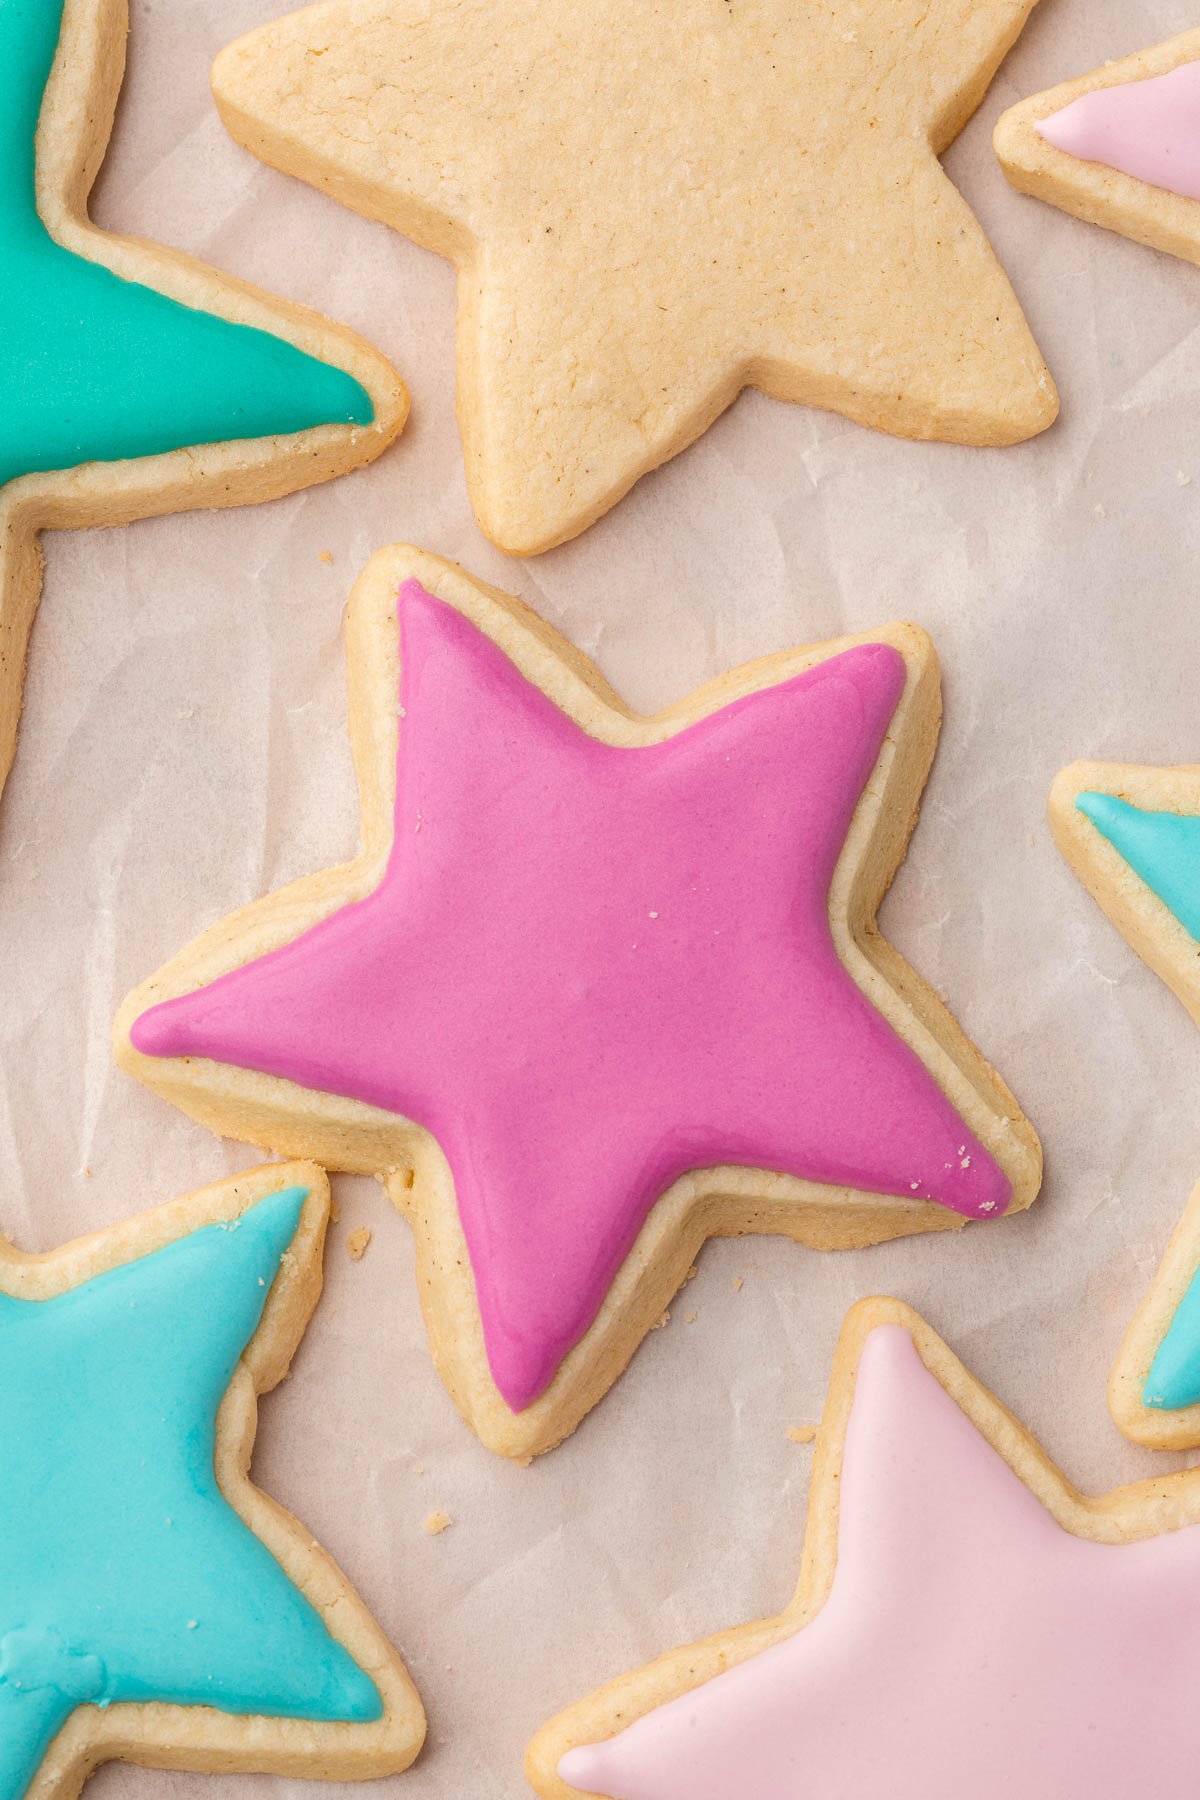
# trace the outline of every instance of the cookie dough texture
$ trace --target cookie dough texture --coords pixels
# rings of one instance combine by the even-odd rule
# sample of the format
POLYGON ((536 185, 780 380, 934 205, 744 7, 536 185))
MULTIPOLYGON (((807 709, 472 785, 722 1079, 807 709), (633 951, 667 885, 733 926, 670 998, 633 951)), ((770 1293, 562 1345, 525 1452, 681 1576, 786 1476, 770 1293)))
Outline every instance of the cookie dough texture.
POLYGON ((930 1202, 886 1197, 739 1167, 710 1169, 678 1179, 653 1207, 594 1321, 540 1397, 518 1414, 511 1411, 490 1376, 472 1270, 446 1159, 429 1133, 405 1119, 354 1100, 312 1091, 282 1079, 199 1058, 145 1056, 130 1041, 132 1023, 154 1004, 188 993, 294 939, 324 916, 377 887, 393 838, 399 683, 398 589, 410 578, 466 616, 583 730, 605 742, 630 746, 661 741, 745 694, 774 685, 858 643, 890 643, 903 654, 909 672, 883 750, 855 811, 832 881, 828 917, 839 956, 870 1002, 915 1051, 965 1122, 1009 1176, 1014 1211, 1031 1204, 1041 1181, 1039 1141, 1011 1093, 932 992, 879 933, 874 915, 907 845, 939 730, 940 678, 934 646, 915 626, 901 625, 779 655, 735 670, 652 719, 635 715, 609 690, 596 668, 519 603, 425 552, 399 547, 378 552, 354 587, 347 614, 351 736, 363 807, 362 852, 351 864, 313 875, 243 909, 207 931, 125 999, 114 1025, 114 1048, 121 1066, 212 1130, 287 1153, 311 1155, 330 1167, 378 1175, 416 1233, 418 1282, 435 1362, 462 1415, 490 1449, 518 1459, 550 1449, 566 1436, 614 1382, 687 1276, 706 1237, 756 1231, 780 1232, 816 1249, 857 1247, 917 1232, 961 1228, 963 1217, 930 1202))
POLYGON ((472 501, 486 535, 511 554, 538 553, 583 531, 645 474, 693 442, 744 387, 822 408, 903 437, 1006 446, 1043 430, 1057 414, 1056 392, 1009 285, 976 220, 937 160, 973 113, 1034 0, 856 0, 795 5, 776 0, 588 0, 330 0, 261 27, 220 54, 212 75, 217 104, 231 133, 258 156, 454 261, 459 274, 458 407, 472 501))
POLYGON ((1142 810, 1200 817, 1200 766, 1164 767, 1081 761, 1062 770, 1053 783, 1048 802, 1049 819, 1055 842, 1068 864, 1132 948, 1175 993, 1196 1022, 1200 1025, 1200 945, 1076 804, 1079 795, 1090 792, 1109 794, 1142 810))
POLYGON ((171 249, 100 230, 88 220, 88 198, 108 144, 124 70, 128 0, 66 0, 56 60, 45 93, 36 136, 37 209, 50 236, 71 252, 192 308, 270 332, 317 359, 347 371, 369 393, 375 416, 371 425, 328 424, 288 436, 184 448, 159 455, 21 475, 0 488, 0 787, 11 765, 20 710, 27 641, 40 592, 42 561, 38 535, 41 530, 119 525, 139 518, 197 507, 216 507, 271 499, 370 462, 398 436, 408 413, 408 393, 389 363, 355 334, 302 307, 276 299, 171 249))
POLYGON ((29 1790, 28 1800, 75 1800, 93 1769, 114 1758, 152 1768, 214 1772, 251 1771, 346 1780, 397 1772, 411 1764, 424 1742, 425 1720, 421 1702, 402 1662, 346 1578, 298 1519, 252 1483, 249 1471, 257 1424, 257 1399, 282 1381, 320 1296, 330 1188, 323 1170, 308 1162, 254 1168, 45 1254, 26 1255, 0 1239, 0 1292, 31 1301, 47 1299, 215 1222, 236 1220, 251 1206, 287 1186, 309 1190, 296 1234, 273 1283, 260 1324, 239 1362, 218 1413, 215 1462, 220 1491, 378 1688, 385 1709, 378 1720, 364 1725, 235 1715, 209 1708, 161 1703, 79 1706, 58 1734, 29 1790))
POLYGON ((1004 112, 993 135, 996 153, 1010 183, 1020 191, 1042 199, 1072 215, 1189 261, 1200 263, 1200 201, 1163 189, 1099 162, 1085 161, 1049 143, 1037 129, 1037 124, 1084 95, 1099 89, 1158 76, 1200 58, 1200 31, 1189 31, 1164 43, 1107 64, 1083 76, 1037 94, 1004 112))

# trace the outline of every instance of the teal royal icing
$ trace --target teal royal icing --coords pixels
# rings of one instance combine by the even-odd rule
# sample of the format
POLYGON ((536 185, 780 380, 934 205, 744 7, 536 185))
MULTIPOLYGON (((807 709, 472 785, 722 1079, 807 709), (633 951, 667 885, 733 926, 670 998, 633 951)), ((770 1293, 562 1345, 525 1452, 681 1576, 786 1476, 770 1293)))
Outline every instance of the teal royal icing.
POLYGON ((1143 1402, 1147 1407, 1168 1411, 1180 1410, 1200 1402, 1200 1271, 1196 1272, 1155 1355, 1143 1392, 1143 1402))
MULTIPOLYGON (((1192 937, 1200 941, 1200 818, 1163 811, 1143 810, 1113 795, 1087 791, 1077 796, 1076 804, 1192 937)), ((1143 1392, 1143 1402, 1148 1408, 1177 1411, 1200 1402, 1200 1272, 1196 1273, 1155 1355, 1143 1392)))
POLYGON ((22 473, 73 468, 85 462, 153 455, 189 446, 291 433, 330 422, 369 424, 374 417, 370 397, 351 376, 310 357, 274 335, 194 310, 79 257, 52 241, 35 207, 35 130, 61 27, 63 0, 0 0, 0 403, 0 486, 22 473))
POLYGON ((219 1491, 214 1468, 217 1411, 242 1353, 260 1322, 269 1290, 298 1226, 306 1191, 292 1186, 269 1196, 229 1223, 212 1224, 50 1299, 32 1302, 0 1294, 0 1800, 21 1800, 52 1741, 77 1705, 153 1701, 214 1707, 231 1714, 364 1722, 382 1716, 380 1692, 219 1491))
POLYGON ((1142 810, 1114 796, 1096 791, 1078 794, 1075 803, 1194 939, 1200 940, 1200 818, 1168 812, 1142 810))

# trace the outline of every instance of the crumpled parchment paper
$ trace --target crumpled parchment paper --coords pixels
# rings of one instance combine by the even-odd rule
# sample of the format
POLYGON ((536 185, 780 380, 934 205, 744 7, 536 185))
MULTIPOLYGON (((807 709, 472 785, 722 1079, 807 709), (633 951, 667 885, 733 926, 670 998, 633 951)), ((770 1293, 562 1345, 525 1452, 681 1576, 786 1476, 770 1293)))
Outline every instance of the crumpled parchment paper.
MULTIPOLYGON (((417 1767, 374 1791, 413 1800, 517 1800, 525 1739, 558 1706, 673 1644, 779 1607, 796 1579, 810 1453, 786 1433, 817 1418, 840 1317, 856 1296, 888 1291, 916 1305, 1090 1490, 1172 1464, 1124 1444, 1103 1405, 1108 1365, 1200 1167, 1200 1037, 1177 1002, 1133 956, 1058 859, 1044 822, 1044 794, 1058 766, 1078 755, 1161 762, 1200 759, 1200 438, 1200 273, 1009 192, 989 147, 994 117, 1014 99, 1194 24, 1184 0, 1097 10, 1085 0, 1045 0, 947 162, 1003 257, 1064 397, 1060 424, 1029 446, 994 452, 898 443, 825 415, 746 396, 704 437, 573 545, 522 565, 484 543, 466 502, 452 403, 454 278, 448 265, 256 163, 228 141, 209 98, 207 68, 221 44, 286 7, 286 0, 138 0, 119 124, 93 209, 101 223, 168 241, 354 325, 394 358, 413 390, 412 424, 374 468, 263 508, 169 518, 118 531, 51 536, 17 763, 0 814, 0 1226, 25 1248, 45 1247, 261 1159, 253 1149, 219 1142, 113 1069, 107 1035, 117 1000, 196 931, 256 894, 353 851, 358 815, 345 734, 341 613, 351 579, 378 545, 410 539, 523 596, 590 654, 632 704, 651 710, 749 656, 908 615, 931 630, 945 662, 946 727, 911 853, 883 910, 884 926, 1013 1085, 1044 1138, 1048 1180, 1033 1211, 1009 1222, 834 1258, 765 1238, 709 1246, 691 1283, 610 1396, 566 1446, 525 1471, 497 1462, 459 1422, 425 1351, 407 1229, 371 1181, 338 1179, 326 1295, 289 1381, 263 1407, 255 1473, 338 1557, 405 1655, 430 1712, 430 1744, 417 1767), (374 1235, 361 1263, 347 1256, 347 1234, 365 1223, 374 1235), (455 1521, 440 1537, 422 1530, 435 1509, 455 1521)), ((307 1795, 301 1783, 146 1773, 114 1765, 93 1780, 94 1800, 154 1797, 307 1795)))

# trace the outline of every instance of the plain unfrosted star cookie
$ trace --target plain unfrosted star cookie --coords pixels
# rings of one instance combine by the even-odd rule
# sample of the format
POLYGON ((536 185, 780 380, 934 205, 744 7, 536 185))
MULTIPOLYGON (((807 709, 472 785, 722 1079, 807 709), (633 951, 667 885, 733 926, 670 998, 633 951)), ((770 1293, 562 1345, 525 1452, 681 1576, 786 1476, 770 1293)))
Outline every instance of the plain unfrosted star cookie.
POLYGON ((329 1196, 325 1174, 311 1164, 256 1169, 44 1255, 22 1255, 0 1239, 0 1442, 0 1792, 6 1800, 73 1800, 98 1764, 117 1758, 151 1767, 355 1778, 400 1771, 416 1757, 425 1732, 421 1704, 398 1656, 345 1579, 298 1521, 251 1483, 248 1472, 256 1425, 256 1397, 282 1380, 319 1295, 329 1196))
POLYGON ((529 1749, 526 1772, 542 1800, 797 1800, 798 1795, 889 1796, 891 1800, 1001 1800, 1010 1795, 1053 1795, 1055 1800, 1190 1800, 1200 1739, 1192 1698, 1200 1668, 1200 1472, 1191 1471, 1088 1498, 1071 1486, 1038 1445, 917 1316, 895 1301, 870 1300, 851 1311, 839 1342, 816 1452, 800 1582, 795 1598, 779 1616, 719 1633, 610 1684, 545 1726, 529 1749))
POLYGON ((125 1001, 115 1031, 122 1066, 218 1132, 380 1176, 417 1231, 418 1276, 436 1363, 462 1413, 489 1446, 518 1458, 552 1447, 610 1387, 711 1234, 773 1230, 828 1249, 998 1217, 1033 1200, 1040 1180, 1040 1147, 1011 1094, 877 930, 874 913, 907 843, 936 738, 940 709, 937 662, 927 637, 910 625, 784 654, 738 670, 653 719, 628 712, 587 662, 517 603, 423 552, 395 548, 376 555, 352 594, 347 622, 353 741, 363 800, 363 854, 353 863, 294 884, 213 928, 125 1001))
POLYGON ((647 472, 688 446, 747 385, 906 437, 1008 445, 1043 430, 1057 414, 1057 396, 1012 291, 975 218, 937 161, 975 109, 1034 0, 859 0, 797 5, 778 0, 588 0, 330 0, 254 30, 219 56, 212 77, 219 110, 233 135, 256 154, 454 261, 459 273, 458 406, 471 497, 483 531, 509 553, 538 553, 583 531, 647 472))
POLYGON ((268 499, 371 461, 396 437, 407 413, 407 394, 392 368, 353 333, 160 246, 100 231, 87 218, 88 195, 106 149, 123 72, 127 23, 126 0, 2 0, 0 7, 0 546, 0 786, 12 764, 27 643, 41 584, 40 530, 115 524, 158 513, 268 499))
POLYGON ((995 148, 1009 181, 1018 188, 1085 220, 1193 262, 1200 262, 1200 30, 1192 30, 1154 48, 1108 63, 1086 75, 1036 95, 1005 112, 996 126, 995 148))

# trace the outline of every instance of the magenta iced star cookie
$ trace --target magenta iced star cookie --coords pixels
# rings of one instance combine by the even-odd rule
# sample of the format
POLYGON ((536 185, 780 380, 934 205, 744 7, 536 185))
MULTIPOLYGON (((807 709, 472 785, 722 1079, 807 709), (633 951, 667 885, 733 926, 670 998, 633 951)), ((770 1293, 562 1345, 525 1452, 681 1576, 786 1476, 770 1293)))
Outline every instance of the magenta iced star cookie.
POLYGON ((1086 1499, 1064 1478, 1034 1440, 917 1316, 894 1300, 867 1300, 852 1311, 842 1332, 817 1445, 801 1579, 786 1611, 668 1654, 563 1712, 530 1745, 526 1769, 541 1800, 809 1800, 887 1795, 889 1800, 1005 1800, 1005 1796, 1053 1796, 1053 1800, 1187 1800, 1194 1790, 1200 1731, 1192 1701, 1200 1665, 1200 1626, 1193 1596, 1200 1577, 1200 1475, 1191 1471, 1086 1499))
POLYGON ((553 1446, 611 1386, 709 1235, 758 1229, 829 1249, 999 1217, 1033 1200, 1040 1180, 1040 1146, 1009 1091, 875 927, 875 909, 904 850, 937 736, 940 682, 933 647, 912 625, 787 653, 736 671, 655 719, 632 715, 584 660, 518 604, 430 555, 394 548, 375 557, 353 592, 347 623, 354 745, 363 797, 363 853, 351 864, 301 881, 212 928, 127 1000, 116 1025, 117 1058, 142 1080, 221 1133, 379 1176, 416 1229, 422 1297, 437 1365, 462 1412, 488 1446, 519 1458, 553 1446))

